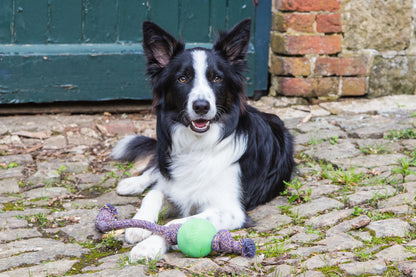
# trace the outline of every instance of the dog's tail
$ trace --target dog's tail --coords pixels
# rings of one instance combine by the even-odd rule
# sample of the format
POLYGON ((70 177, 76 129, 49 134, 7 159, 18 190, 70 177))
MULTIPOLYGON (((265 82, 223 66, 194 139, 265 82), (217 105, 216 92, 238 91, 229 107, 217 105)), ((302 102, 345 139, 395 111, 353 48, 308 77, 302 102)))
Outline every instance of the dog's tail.
POLYGON ((124 138, 119 141, 112 151, 110 157, 116 160, 124 161, 133 162, 140 159, 155 155, 156 151, 156 139, 151 138, 143 136, 136 135, 132 135, 124 138))

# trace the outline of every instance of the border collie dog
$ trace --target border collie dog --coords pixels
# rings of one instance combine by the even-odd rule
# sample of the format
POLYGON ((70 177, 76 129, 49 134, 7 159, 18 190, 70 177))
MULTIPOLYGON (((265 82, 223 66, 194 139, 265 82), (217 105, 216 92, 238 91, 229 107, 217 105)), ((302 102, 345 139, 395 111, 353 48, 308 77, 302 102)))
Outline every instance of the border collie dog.
MULTIPOLYGON (((112 157, 117 160, 132 161, 150 156, 150 162, 140 176, 124 179, 117 185, 117 193, 121 195, 141 194, 146 188, 152 187, 144 198, 135 218, 156 222, 165 198, 173 204, 182 218, 172 221, 168 224, 184 222, 192 217, 204 218, 210 221, 217 229, 234 229, 249 226, 252 221, 246 212, 274 198, 284 189, 284 181, 290 180, 294 166, 292 138, 282 121, 275 115, 261 112, 247 104, 245 92, 244 73, 246 65, 245 58, 249 46, 251 19, 245 19, 227 32, 220 34, 212 49, 199 48, 185 49, 184 44, 152 22, 143 22, 143 46, 147 61, 147 72, 150 77, 153 89, 155 110, 157 115, 157 139, 140 136, 129 136, 121 140, 113 150, 112 157)), ((168 250, 168 244, 160 237, 140 228, 131 228, 126 230, 125 236, 128 243, 138 243, 132 250, 130 256, 131 260, 146 258, 157 259, 168 250)))

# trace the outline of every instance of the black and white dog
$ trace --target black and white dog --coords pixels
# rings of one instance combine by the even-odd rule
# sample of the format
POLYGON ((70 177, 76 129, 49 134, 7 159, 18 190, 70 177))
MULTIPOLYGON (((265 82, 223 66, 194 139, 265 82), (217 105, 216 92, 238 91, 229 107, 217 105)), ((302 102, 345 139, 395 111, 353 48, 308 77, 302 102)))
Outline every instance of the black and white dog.
MULTIPOLYGON (((284 189, 284 181, 289 181, 294 167, 292 137, 277 116, 261 112, 247 104, 245 94, 244 73, 246 65, 245 58, 249 46, 251 21, 247 19, 239 23, 228 32, 220 34, 212 49, 196 48, 185 50, 184 44, 152 22, 143 22, 143 48, 148 61, 147 70, 153 86, 155 110, 157 114, 157 140, 141 136, 130 136, 123 139, 117 144, 112 153, 112 157, 119 160, 133 161, 148 156, 152 157, 147 169, 140 176, 124 179, 117 185, 117 193, 121 195, 141 194, 147 187, 153 186, 143 200, 140 209, 134 217, 156 222, 165 197, 179 210, 181 218, 170 223, 182 223, 191 217, 204 218, 212 222, 217 229, 234 229, 247 226, 250 221, 246 212, 272 199, 284 189)), ((142 229, 132 228, 126 230, 125 239, 131 243, 142 241, 131 250, 131 260, 146 258, 157 258, 168 250, 168 246, 162 238, 142 229)))

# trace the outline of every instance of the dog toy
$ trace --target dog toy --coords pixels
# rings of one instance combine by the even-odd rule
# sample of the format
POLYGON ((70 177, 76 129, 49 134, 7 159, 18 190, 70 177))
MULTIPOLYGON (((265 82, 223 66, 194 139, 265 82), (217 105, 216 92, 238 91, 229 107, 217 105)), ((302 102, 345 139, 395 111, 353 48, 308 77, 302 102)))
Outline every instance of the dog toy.
POLYGON ((206 256, 213 250, 217 252, 228 253, 235 253, 245 257, 251 258, 255 256, 255 243, 250 239, 244 238, 238 241, 234 240, 228 230, 221 230, 217 232, 214 226, 208 220, 195 218, 189 220, 183 224, 173 224, 168 226, 160 225, 147 221, 135 219, 121 220, 117 220, 118 213, 115 207, 110 204, 106 204, 100 211, 96 218, 95 223, 96 228, 102 232, 120 229, 131 228, 142 228, 151 231, 155 234, 161 236, 171 245, 178 245, 179 249, 186 255, 190 257, 202 257, 206 256))

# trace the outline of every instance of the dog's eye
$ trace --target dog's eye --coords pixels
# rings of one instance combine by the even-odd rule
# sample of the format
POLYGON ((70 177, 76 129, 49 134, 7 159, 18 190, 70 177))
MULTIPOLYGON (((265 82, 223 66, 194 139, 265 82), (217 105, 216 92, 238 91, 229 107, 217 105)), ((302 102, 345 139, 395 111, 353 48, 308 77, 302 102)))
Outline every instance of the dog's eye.
POLYGON ((178 79, 179 82, 184 83, 187 81, 187 77, 183 75, 184 76, 180 76, 178 79))
POLYGON ((214 75, 213 82, 217 82, 216 83, 221 81, 222 79, 220 76, 216 75, 215 77, 214 75))

